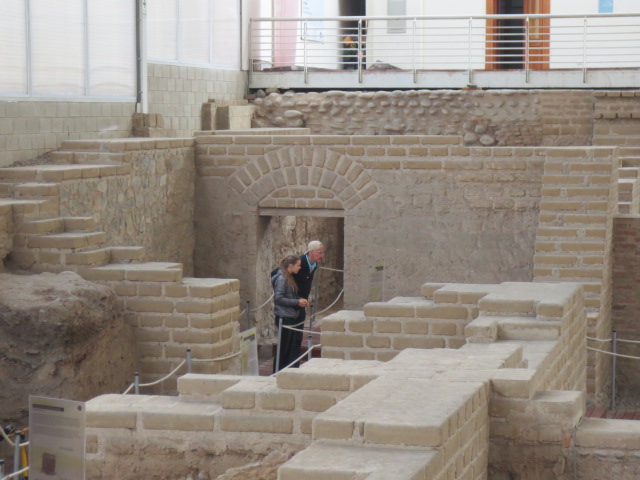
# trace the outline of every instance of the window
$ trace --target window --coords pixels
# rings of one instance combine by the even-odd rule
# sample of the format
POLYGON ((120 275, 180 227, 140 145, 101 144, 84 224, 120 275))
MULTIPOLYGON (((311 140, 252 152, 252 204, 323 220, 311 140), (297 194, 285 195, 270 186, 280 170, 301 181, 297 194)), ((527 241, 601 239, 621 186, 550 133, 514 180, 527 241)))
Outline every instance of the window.
MULTIPOLYGON (((387 16, 403 16, 407 14, 406 4, 406 0, 387 0, 387 16)), ((387 20, 387 33, 406 33, 406 20, 387 20)))

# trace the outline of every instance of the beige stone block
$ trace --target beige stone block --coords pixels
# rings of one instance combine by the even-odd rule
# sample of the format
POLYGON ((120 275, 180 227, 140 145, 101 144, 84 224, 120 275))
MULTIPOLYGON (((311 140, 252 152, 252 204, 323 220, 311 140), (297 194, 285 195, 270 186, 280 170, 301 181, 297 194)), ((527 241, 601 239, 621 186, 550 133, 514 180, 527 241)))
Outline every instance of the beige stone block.
POLYGON ((348 375, 340 374, 336 374, 329 372, 311 372, 307 373, 304 369, 288 369, 277 373, 276 378, 278 387, 285 390, 315 390, 338 391, 350 391, 350 379, 348 375))
POLYGON ((367 347, 374 348, 389 348, 391 344, 391 339, 386 336, 366 336, 365 339, 365 343, 367 347))
POLYGON ((376 356, 375 353, 367 351, 350 351, 352 352, 348 352, 346 358, 350 360, 375 360, 376 356))
POLYGON ((400 333, 402 326, 401 322, 392 320, 374 319, 374 328, 377 333, 400 333))
POLYGON ((428 321, 417 321, 409 320, 402 323, 403 329, 403 334, 415 334, 426 335, 429 330, 429 325, 428 321))
POLYGON ((321 416, 314 418, 313 425, 313 436, 314 440, 324 439, 329 440, 350 440, 353 434, 354 425, 354 421, 339 419, 323 418, 321 416))
POLYGON ((448 323, 430 322, 430 329, 429 333, 432 335, 447 335, 449 336, 456 335, 457 331, 457 324, 453 323, 448 323))
POLYGON ((397 337, 392 339, 392 345, 394 349, 401 350, 409 348, 429 349, 438 348, 444 348, 445 344, 444 339, 440 338, 424 337, 397 337))
POLYGON ((265 410, 275 410, 292 411, 295 407, 295 395, 288 392, 282 392, 274 390, 275 391, 261 391, 256 394, 258 405, 261 408, 265 410))
POLYGON ((160 300, 136 299, 130 298, 125 299, 125 308, 135 312, 145 312, 168 313, 173 312, 173 305, 172 301, 160 300))
POLYGON ((525 398, 530 398, 534 395, 536 386, 533 380, 536 374, 536 370, 522 369, 502 369, 497 371, 491 380, 491 384, 494 392, 506 397, 525 398))
POLYGON ((332 396, 317 394, 310 394, 304 393, 301 397, 301 407, 303 410, 317 412, 323 412, 331 407, 336 404, 336 399, 332 396))
POLYGON ((221 392, 220 399, 222 407, 226 409, 254 409, 256 404, 255 398, 256 390, 244 387, 242 382, 221 392))
POLYGON ((212 376, 192 373, 184 375, 178 378, 177 385, 180 394, 205 395, 215 396, 241 381, 242 376, 226 375, 220 375, 212 376))
POLYGON ((215 311, 214 304, 210 302, 196 301, 180 301, 176 302, 176 311, 179 313, 190 313, 203 314, 212 313, 215 311))
POLYGON ((311 435, 313 431, 313 418, 300 418, 299 423, 300 429, 300 433, 307 435, 311 435))
POLYGON ((345 332, 345 320, 338 318, 330 318, 333 316, 329 316, 324 318, 322 322, 322 332, 345 332))
POLYGON ((320 341, 323 346, 332 347, 339 347, 343 348, 356 347, 363 347, 363 340, 361 335, 326 332, 322 331, 320 341))
POLYGON ((144 411, 141 413, 143 429, 152 430, 166 430, 189 431, 213 431, 214 427, 214 415, 206 413, 187 413, 171 410, 162 412, 144 411))
MULTIPOLYGON (((364 318, 360 318, 358 319, 350 319, 347 325, 349 331, 356 333, 369 333, 373 331, 373 320, 364 318)), ((323 321, 323 330, 324 328, 324 319, 323 321)))
POLYGON ((430 306, 416 306, 416 316, 422 318, 449 319, 467 319, 469 316, 468 308, 456 305, 432 305, 430 306))
POLYGON ((116 410, 105 406, 92 406, 86 413, 86 427, 107 428, 121 428, 136 429, 136 412, 132 410, 128 410, 124 408, 116 410))
POLYGON ((235 432, 251 432, 262 433, 289 434, 293 434, 293 419, 289 417, 276 417, 273 413, 268 415, 250 414, 245 413, 241 415, 233 413, 224 412, 220 418, 220 427, 222 431, 235 432))

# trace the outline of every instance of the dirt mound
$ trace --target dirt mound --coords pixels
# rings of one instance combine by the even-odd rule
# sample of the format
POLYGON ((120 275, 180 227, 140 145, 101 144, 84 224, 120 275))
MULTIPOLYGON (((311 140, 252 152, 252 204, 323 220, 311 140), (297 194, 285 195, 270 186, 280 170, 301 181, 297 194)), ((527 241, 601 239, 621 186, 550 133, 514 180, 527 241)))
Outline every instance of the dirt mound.
POLYGON ((28 398, 30 394, 83 401, 103 393, 122 392, 132 380, 137 360, 137 351, 132 329, 126 325, 117 303, 115 294, 107 287, 86 281, 72 271, 58 274, 20 275, 0 273, 0 425, 11 423, 19 427, 26 426, 28 422, 28 398))

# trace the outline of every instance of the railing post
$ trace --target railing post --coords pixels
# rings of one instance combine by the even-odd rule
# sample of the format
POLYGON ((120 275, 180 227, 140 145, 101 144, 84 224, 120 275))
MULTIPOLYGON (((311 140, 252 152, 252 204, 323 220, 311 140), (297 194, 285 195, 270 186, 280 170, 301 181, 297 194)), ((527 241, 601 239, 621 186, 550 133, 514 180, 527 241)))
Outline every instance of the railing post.
POLYGON ((20 465, 20 445, 22 442, 22 438, 23 438, 21 433, 16 433, 15 437, 14 450, 14 468, 13 473, 15 473, 21 470, 20 465))
POLYGON ((186 351, 186 357, 187 373, 192 373, 192 365, 191 350, 189 347, 186 351))
POLYGON ((617 334, 616 330, 613 330, 612 335, 612 353, 614 354, 612 357, 612 368, 611 391, 611 411, 615 410, 616 406, 616 362, 617 356, 616 358, 617 348, 617 334))
MULTIPOLYGON (((318 300, 320 279, 321 275, 320 274, 321 270, 319 264, 317 267, 318 273, 315 285, 314 301, 311 307, 309 322, 309 330, 307 342, 308 354, 307 359, 310 360, 312 355, 311 351, 312 343, 313 339, 312 328, 315 323, 315 318, 317 307, 316 307, 318 300)), ((303 327, 304 330, 304 324, 303 327)))
POLYGON ((303 61, 304 67, 304 83, 307 84, 308 82, 308 76, 307 53, 308 31, 308 21, 304 19, 303 28, 303 34, 304 42, 303 40, 304 52, 304 57, 303 61))
POLYGON ((587 83, 587 42, 587 17, 584 17, 583 36, 583 83, 587 83))
POLYGON ((274 373, 277 373, 279 370, 279 360, 281 348, 282 336, 282 317, 278 317, 278 338, 276 350, 276 355, 274 363, 275 364, 275 368, 274 373))
POLYGON ((358 19, 358 32, 357 53, 357 57, 358 79, 358 83, 362 83, 363 79, 362 58, 362 19, 358 19))
POLYGON ((473 17, 469 17, 468 40, 468 85, 474 85, 473 79, 472 60, 472 27, 473 17))
POLYGON ((416 42, 417 24, 417 20, 415 17, 412 22, 413 32, 413 43, 412 47, 413 79, 413 83, 417 83, 417 77, 416 54, 416 42))
POLYGON ((530 20, 528 15, 525 20, 525 46, 524 50, 525 60, 525 83, 529 83, 530 68, 529 59, 530 52, 529 51, 529 47, 530 25, 530 20))
POLYGON ((139 395, 139 372, 136 371, 134 374, 134 391, 136 395, 139 395))

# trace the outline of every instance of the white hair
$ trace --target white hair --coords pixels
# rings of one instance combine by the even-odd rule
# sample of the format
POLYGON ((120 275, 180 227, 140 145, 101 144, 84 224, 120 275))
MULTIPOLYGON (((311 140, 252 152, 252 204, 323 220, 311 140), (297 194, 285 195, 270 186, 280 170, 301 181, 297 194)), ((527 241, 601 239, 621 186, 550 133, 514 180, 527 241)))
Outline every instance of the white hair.
POLYGON ((307 253, 312 251, 316 251, 325 247, 324 246, 319 240, 314 240, 310 242, 309 243, 307 247, 307 253))

